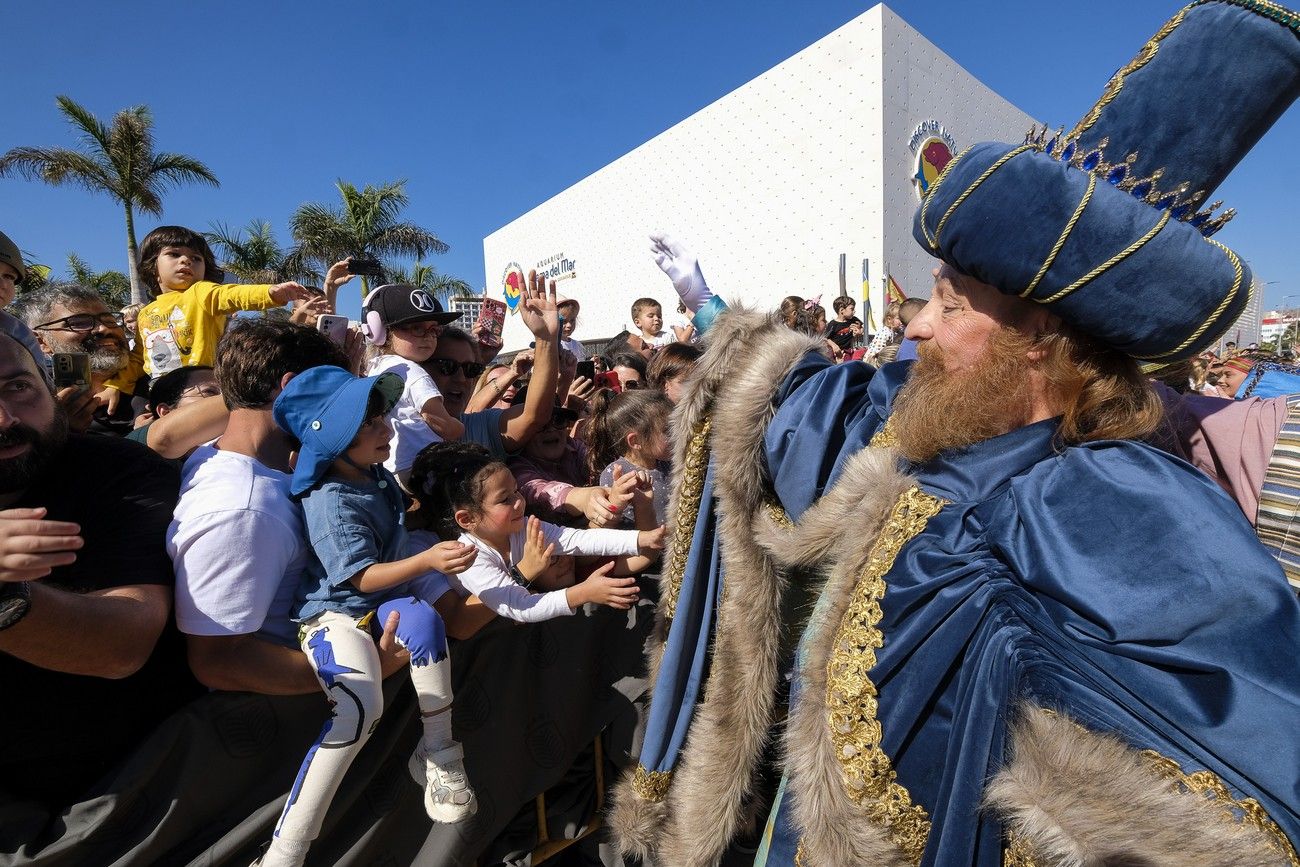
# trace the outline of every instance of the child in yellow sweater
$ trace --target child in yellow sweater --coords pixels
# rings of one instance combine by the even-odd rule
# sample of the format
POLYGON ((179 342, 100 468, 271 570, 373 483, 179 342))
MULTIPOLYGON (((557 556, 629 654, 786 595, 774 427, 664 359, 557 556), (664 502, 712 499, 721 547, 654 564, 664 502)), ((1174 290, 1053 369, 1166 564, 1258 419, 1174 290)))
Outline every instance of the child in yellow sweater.
POLYGON ((139 277, 155 294, 154 299, 139 311, 132 363, 112 384, 129 394, 141 372, 155 376, 186 366, 214 364, 216 346, 231 314, 241 310, 261 310, 312 297, 310 292, 295 281, 271 285, 219 284, 224 275, 203 235, 180 226, 162 226, 147 234, 139 250, 139 277))

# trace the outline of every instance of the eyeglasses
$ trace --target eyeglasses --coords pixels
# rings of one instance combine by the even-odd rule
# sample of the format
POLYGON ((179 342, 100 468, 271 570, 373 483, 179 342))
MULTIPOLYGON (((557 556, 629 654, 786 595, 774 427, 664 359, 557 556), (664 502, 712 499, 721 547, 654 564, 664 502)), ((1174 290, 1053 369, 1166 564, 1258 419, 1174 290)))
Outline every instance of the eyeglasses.
POLYGON ((633 390, 642 388, 643 384, 638 378, 633 380, 629 380, 622 382, 621 387, 624 390, 633 390))
POLYGON ((125 318, 123 314, 119 312, 106 313, 94 314, 81 313, 68 316, 35 326, 34 330, 66 330, 83 333, 93 331, 99 324, 109 328, 120 328, 124 326, 125 318))
POLYGON ((193 395, 206 398, 209 397, 220 396, 222 392, 219 385, 214 383, 200 386, 187 387, 180 393, 182 397, 193 395))
POLYGON ((483 364, 471 361, 459 362, 452 359, 430 359, 428 363, 445 376, 452 376, 458 367, 468 379, 475 379, 481 375, 486 368, 483 364))
POLYGON ((415 338, 432 337, 438 337, 443 333, 444 327, 440 323, 434 322, 420 322, 393 326, 393 330, 415 338))

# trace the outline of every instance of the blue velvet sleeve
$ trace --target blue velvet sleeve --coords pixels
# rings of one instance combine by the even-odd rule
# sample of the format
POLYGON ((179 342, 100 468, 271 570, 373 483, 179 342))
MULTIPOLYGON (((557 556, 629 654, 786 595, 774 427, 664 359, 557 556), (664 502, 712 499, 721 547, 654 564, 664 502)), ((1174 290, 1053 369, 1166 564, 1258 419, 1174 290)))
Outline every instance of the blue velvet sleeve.
POLYGON ((765 436, 766 458, 776 492, 788 514, 796 520, 835 481, 846 459, 866 445, 888 417, 894 394, 906 378, 911 363, 892 363, 877 369, 858 361, 835 365, 819 354, 811 353, 797 363, 776 394, 778 408, 765 436))
POLYGON ((1282 805, 1300 803, 1300 739, 1277 737, 1300 717, 1300 669, 1294 659, 1300 643, 1300 608, 1279 567, 1257 541, 1254 532, 1232 500, 1189 465, 1135 442, 1105 442, 1070 449, 1013 482, 1006 520, 993 521, 1000 537, 988 540, 1081 654, 1114 679, 1085 685, 1080 678, 1064 678, 1055 687, 1066 704, 1094 707, 1101 723, 1132 733, 1132 720, 1106 719, 1109 703, 1135 711, 1165 743, 1144 744, 1162 752, 1186 756, 1244 790, 1262 796, 1271 815, 1293 835, 1300 829, 1300 817, 1282 805))

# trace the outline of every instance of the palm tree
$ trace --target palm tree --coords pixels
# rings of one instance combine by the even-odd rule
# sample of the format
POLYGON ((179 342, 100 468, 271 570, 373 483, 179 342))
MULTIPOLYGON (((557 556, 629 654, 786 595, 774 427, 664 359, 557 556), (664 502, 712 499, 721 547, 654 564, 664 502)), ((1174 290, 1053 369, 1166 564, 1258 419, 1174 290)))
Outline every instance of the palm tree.
POLYGON ((302 259, 283 249, 276 239, 270 223, 254 219, 242 229, 233 230, 223 224, 213 224, 212 231, 204 233, 208 241, 217 247, 222 255, 222 267, 244 282, 273 284, 291 280, 320 284, 321 274, 307 265, 302 259))
POLYGON ((72 282, 96 290, 103 298, 110 310, 119 310, 127 306, 131 298, 131 289, 128 276, 117 270, 95 271, 87 263, 74 253, 70 253, 67 258, 69 272, 72 282))
POLYGON ((156 216, 163 214, 162 193, 183 183, 204 183, 216 186, 220 182, 202 162, 183 154, 154 152, 153 119, 147 106, 137 106, 119 111, 108 125, 67 96, 59 95, 56 100, 59 109, 81 137, 81 149, 53 147, 15 147, 0 157, 0 178, 14 172, 28 179, 38 179, 55 186, 71 182, 90 191, 110 194, 123 207, 126 220, 129 275, 132 301, 137 304, 148 300, 140 282, 137 267, 137 244, 134 226, 135 209, 156 216))
MULTIPOLYGON (((421 258, 431 253, 442 254, 450 248, 433 233, 413 223, 399 221, 400 213, 409 201, 404 191, 404 180, 374 186, 368 185, 360 190, 350 183, 340 180, 336 184, 342 199, 342 208, 320 203, 305 203, 297 209, 290 221, 291 231, 298 246, 292 254, 303 261, 317 263, 324 267, 350 255, 383 259, 389 257, 421 258)), ((369 281, 363 276, 360 286, 363 296, 369 292, 369 281)))
POLYGON ((385 275, 388 282, 405 284, 422 288, 438 299, 444 308, 449 310, 452 299, 476 297, 473 288, 465 281, 455 277, 439 273, 434 266, 423 264, 417 261, 409 272, 400 267, 385 269, 385 275))

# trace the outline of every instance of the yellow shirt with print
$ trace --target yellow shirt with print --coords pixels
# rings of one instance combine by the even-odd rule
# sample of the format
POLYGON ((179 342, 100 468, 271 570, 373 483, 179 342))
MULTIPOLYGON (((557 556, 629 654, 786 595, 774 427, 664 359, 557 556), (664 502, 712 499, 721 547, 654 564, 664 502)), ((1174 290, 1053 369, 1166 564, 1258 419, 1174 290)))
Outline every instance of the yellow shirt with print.
POLYGON ((216 346, 224 331, 230 315, 241 310, 263 310, 277 305, 271 294, 272 286, 264 284, 219 284, 201 280, 183 291, 165 291, 139 311, 136 339, 128 367, 109 384, 130 394, 141 371, 154 377, 184 366, 210 365, 214 363, 216 346))

